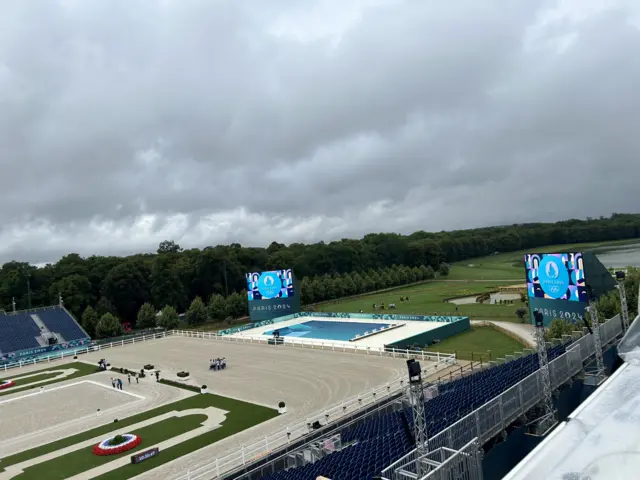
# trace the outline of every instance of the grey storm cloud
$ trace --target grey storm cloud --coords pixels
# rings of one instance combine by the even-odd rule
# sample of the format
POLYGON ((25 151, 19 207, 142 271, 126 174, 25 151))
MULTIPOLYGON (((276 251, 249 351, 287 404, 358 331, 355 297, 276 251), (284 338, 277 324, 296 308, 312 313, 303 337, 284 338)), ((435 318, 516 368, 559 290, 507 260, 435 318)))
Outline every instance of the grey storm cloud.
POLYGON ((234 241, 253 246, 277 242, 330 240, 375 231, 435 230, 640 211, 637 182, 640 177, 640 94, 640 9, 633 0, 487 1, 343 0, 274 1, 148 0, 4 0, 0 15, 0 260, 54 261, 65 253, 122 254, 153 250, 162 239, 172 239, 189 248, 234 241))

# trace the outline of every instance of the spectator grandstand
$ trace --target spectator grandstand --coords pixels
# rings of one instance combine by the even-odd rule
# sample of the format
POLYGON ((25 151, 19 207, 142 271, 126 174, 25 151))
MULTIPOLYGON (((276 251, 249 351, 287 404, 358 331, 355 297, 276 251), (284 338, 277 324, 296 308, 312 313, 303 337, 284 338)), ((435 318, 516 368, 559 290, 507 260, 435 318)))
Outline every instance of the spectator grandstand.
POLYGON ((64 307, 57 306, 7 313, 0 310, 0 362, 24 360, 44 355, 49 352, 73 348, 90 343, 89 335, 83 330, 73 317, 64 307))
MULTIPOLYGON (((412 410, 409 407, 368 421, 361 425, 343 430, 341 434, 343 449, 329 455, 314 463, 278 472, 264 478, 268 480, 314 480, 321 475, 331 479, 350 480, 358 480, 375 477, 386 467, 414 449, 412 410)), ((429 436, 435 436, 480 406, 499 395, 539 369, 538 357, 535 353, 478 373, 447 383, 439 385, 439 395, 425 403, 425 414, 429 436)), ((550 361, 565 353, 568 343, 548 349, 548 355, 550 361)))

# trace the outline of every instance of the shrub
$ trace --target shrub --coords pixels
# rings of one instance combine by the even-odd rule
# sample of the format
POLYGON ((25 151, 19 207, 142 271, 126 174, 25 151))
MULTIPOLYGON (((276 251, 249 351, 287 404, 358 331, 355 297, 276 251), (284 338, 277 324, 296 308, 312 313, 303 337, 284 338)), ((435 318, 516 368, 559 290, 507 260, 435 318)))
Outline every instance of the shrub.
POLYGON ((203 385, 202 384, 201 389, 207 389, 207 385, 203 385))
POLYGON ((111 445, 118 445, 123 443, 127 440, 121 435, 117 435, 113 437, 109 443, 111 445))
POLYGON ((147 370, 154 370, 154 365, 148 364, 144 366, 144 369, 147 370))
POLYGON ((191 385, 185 384, 181 382, 178 382, 164 379, 160 379, 159 382, 166 385, 175 387, 190 391, 197 393, 200 393, 200 387, 198 387, 191 385))
POLYGON ((281 401, 280 401, 278 405, 279 408, 284 408, 285 406, 285 402, 281 401))
POLYGON ((77 358, 77 355, 74 355, 73 359, 76 360, 77 360, 78 356, 77 358))
POLYGON ((189 372, 186 372, 182 371, 177 373, 177 376, 181 378, 184 378, 189 376, 189 372))

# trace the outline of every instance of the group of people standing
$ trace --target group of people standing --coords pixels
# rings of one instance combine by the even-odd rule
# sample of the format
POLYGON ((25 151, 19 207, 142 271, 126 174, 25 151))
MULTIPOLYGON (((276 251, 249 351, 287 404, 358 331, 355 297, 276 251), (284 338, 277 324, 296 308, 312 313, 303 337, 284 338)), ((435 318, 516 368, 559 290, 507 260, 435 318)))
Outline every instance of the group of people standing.
POLYGON ((226 368, 226 358, 222 358, 210 359, 210 366, 209 370, 222 370, 226 368))

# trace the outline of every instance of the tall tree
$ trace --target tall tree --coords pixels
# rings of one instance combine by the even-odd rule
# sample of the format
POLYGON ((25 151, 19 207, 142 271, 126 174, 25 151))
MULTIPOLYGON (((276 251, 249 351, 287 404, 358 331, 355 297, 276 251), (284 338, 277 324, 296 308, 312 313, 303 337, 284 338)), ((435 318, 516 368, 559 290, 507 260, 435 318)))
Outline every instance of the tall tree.
POLYGON ((141 329, 145 329, 152 328, 156 327, 157 321, 156 309, 149 303, 144 303, 138 312, 136 322, 136 327, 141 329))
POLYGON ((93 293, 91 284, 87 277, 75 273, 61 278, 50 287, 50 296, 52 303, 56 303, 59 295, 63 296, 64 305, 76 318, 80 318, 87 306, 95 304, 96 300, 93 293))
POLYGON ((99 318, 96 312, 91 306, 87 306, 84 311, 82 315, 81 324, 82 327, 87 333, 92 338, 96 336, 96 329, 99 318))
POLYGON ((153 261, 151 268, 150 283, 151 299, 156 308, 160 308, 164 305, 169 304, 182 311, 186 308, 187 302, 187 298, 184 286, 180 278, 178 269, 176 265, 179 257, 169 254, 158 255, 153 261))
POLYGON ((242 296, 238 293, 234 292, 227 298, 225 311, 226 317, 239 318, 247 315, 247 311, 244 304, 242 296))
POLYGON ((159 326, 167 330, 171 330, 177 328, 180 322, 178 313, 175 308, 167 304, 161 311, 157 322, 159 326))
POLYGON ((211 296, 208 306, 209 313, 209 318, 216 320, 224 320, 226 312, 227 306, 226 308, 227 301, 221 294, 215 294, 211 296))
POLYGON ((206 322, 208 318, 207 309, 204 303, 200 297, 196 297, 191 303, 186 313, 186 322, 190 325, 200 325, 206 322))
POLYGON ((138 260, 131 260, 120 264, 113 268, 107 275, 103 283, 103 294, 114 306, 118 312, 118 316, 126 321, 135 321, 137 313, 142 304, 149 300, 149 270, 143 262, 138 260))
POLYGON ((119 319, 110 313, 106 313, 101 317, 96 326, 96 334, 98 338, 106 338, 119 336, 123 333, 123 329, 119 319))

